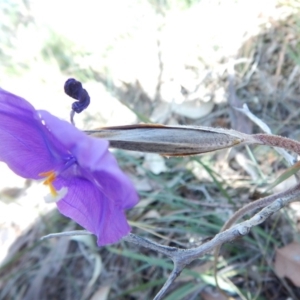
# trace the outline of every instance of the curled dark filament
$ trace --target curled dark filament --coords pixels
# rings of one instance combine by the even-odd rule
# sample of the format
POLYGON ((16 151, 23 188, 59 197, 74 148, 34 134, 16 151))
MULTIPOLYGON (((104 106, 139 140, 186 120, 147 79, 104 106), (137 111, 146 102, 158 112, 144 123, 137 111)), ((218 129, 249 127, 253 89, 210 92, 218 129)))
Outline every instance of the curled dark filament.
POLYGON ((81 82, 78 81, 72 78, 70 78, 65 82, 64 89, 65 93, 72 98, 78 100, 72 104, 71 119, 71 123, 74 124, 74 114, 76 113, 80 113, 85 109, 87 108, 90 103, 90 97, 88 93, 85 89, 83 89, 81 82))

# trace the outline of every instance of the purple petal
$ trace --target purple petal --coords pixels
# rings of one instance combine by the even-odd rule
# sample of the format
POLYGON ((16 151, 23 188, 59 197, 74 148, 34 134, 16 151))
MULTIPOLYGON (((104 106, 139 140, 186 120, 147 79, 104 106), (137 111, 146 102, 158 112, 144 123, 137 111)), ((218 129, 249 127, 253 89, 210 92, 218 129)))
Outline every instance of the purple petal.
POLYGON ((68 193, 64 199, 59 201, 57 204, 59 211, 66 216, 72 219, 83 227, 97 236, 97 242, 99 246, 110 244, 117 242, 124 236, 130 232, 130 227, 127 222, 123 209, 115 206, 113 201, 109 199, 91 182, 83 178, 77 177, 73 177, 66 182, 62 179, 58 179, 56 183, 57 187, 68 186, 68 193))
POLYGON ((61 142, 64 148, 68 149, 76 158, 79 164, 85 165, 87 164, 91 167, 96 164, 101 160, 102 155, 106 152, 109 144, 108 141, 89 137, 84 133, 79 130, 71 124, 65 121, 59 119, 46 111, 40 110, 39 112, 47 127, 57 140, 61 142), (90 155, 89 150, 93 148, 94 155, 90 155), (84 149, 84 151, 81 150, 84 149))
POLYGON ((53 116, 45 111, 40 111, 41 115, 49 129, 58 140, 62 141, 65 147, 68 147, 76 159, 80 168, 86 172, 92 172, 89 174, 84 174, 90 178, 92 177, 94 181, 97 181, 97 185, 106 196, 106 197, 112 201, 120 208, 127 209, 132 207, 137 204, 138 198, 134 186, 127 176, 121 171, 114 156, 108 151, 108 141, 90 137, 78 130, 72 125, 53 116))
POLYGON ((4 161, 15 173, 23 177, 28 178, 40 179, 38 173, 49 171, 55 166, 61 163, 61 153, 63 150, 55 145, 53 138, 42 123, 38 114, 30 103, 19 97, 0 89, 0 161, 4 161))
POLYGON ((93 176, 98 183, 102 192, 110 199, 114 199, 113 200, 116 206, 120 208, 127 209, 131 208, 136 205, 139 200, 135 189, 130 179, 122 172, 118 166, 116 159, 112 156, 110 152, 108 152, 102 157, 102 162, 97 165, 97 171, 93 171, 93 176))

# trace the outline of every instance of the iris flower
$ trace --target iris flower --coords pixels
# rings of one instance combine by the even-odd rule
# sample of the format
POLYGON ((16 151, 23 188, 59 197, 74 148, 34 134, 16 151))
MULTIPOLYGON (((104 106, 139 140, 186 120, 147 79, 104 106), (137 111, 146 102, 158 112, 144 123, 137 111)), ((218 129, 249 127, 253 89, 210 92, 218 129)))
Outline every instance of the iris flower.
POLYGON ((115 243, 130 232, 130 227, 127 222, 124 211, 136 205, 138 201, 138 196, 132 183, 126 175, 119 168, 115 158, 108 150, 109 143, 105 140, 89 137, 69 123, 58 118, 43 110, 37 110, 28 102, 22 98, 0 89, 0 160, 6 163, 13 172, 22 177, 39 180, 43 179, 45 184, 50 188, 51 200, 55 201, 59 211, 79 224, 84 228, 97 236, 97 242, 99 246, 115 243))

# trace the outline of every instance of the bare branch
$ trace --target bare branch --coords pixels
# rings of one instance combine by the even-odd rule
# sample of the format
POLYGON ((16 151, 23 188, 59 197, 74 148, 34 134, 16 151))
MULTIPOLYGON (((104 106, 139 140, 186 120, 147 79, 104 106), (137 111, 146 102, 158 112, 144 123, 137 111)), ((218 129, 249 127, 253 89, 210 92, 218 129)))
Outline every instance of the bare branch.
POLYGON ((178 248, 162 246, 147 239, 141 238, 131 234, 123 239, 124 240, 131 242, 150 249, 155 250, 168 256, 173 260, 174 264, 173 270, 168 279, 160 291, 154 299, 159 300, 164 296, 176 278, 177 278, 184 268, 194 260, 199 258, 225 243, 233 240, 250 232, 251 228, 262 223, 273 214, 291 202, 298 201, 300 197, 300 184, 297 184, 296 186, 284 192, 278 193, 249 204, 247 209, 243 208, 239 211, 242 212, 230 223, 224 224, 229 227, 247 212, 259 208, 264 207, 264 208, 248 220, 245 221, 217 234, 214 238, 198 247, 190 249, 178 249, 178 248))

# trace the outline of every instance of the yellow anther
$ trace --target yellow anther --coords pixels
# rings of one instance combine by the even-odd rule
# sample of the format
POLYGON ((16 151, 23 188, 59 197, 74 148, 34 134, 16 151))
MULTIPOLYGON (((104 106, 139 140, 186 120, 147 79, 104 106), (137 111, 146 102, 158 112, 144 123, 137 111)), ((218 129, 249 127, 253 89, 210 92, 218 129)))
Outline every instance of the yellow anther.
POLYGON ((46 177, 46 179, 43 183, 44 185, 48 185, 51 193, 54 197, 58 195, 56 190, 54 186, 53 185, 54 180, 56 179, 56 175, 54 171, 52 169, 51 171, 43 172, 39 174, 39 176, 44 177, 46 177))

